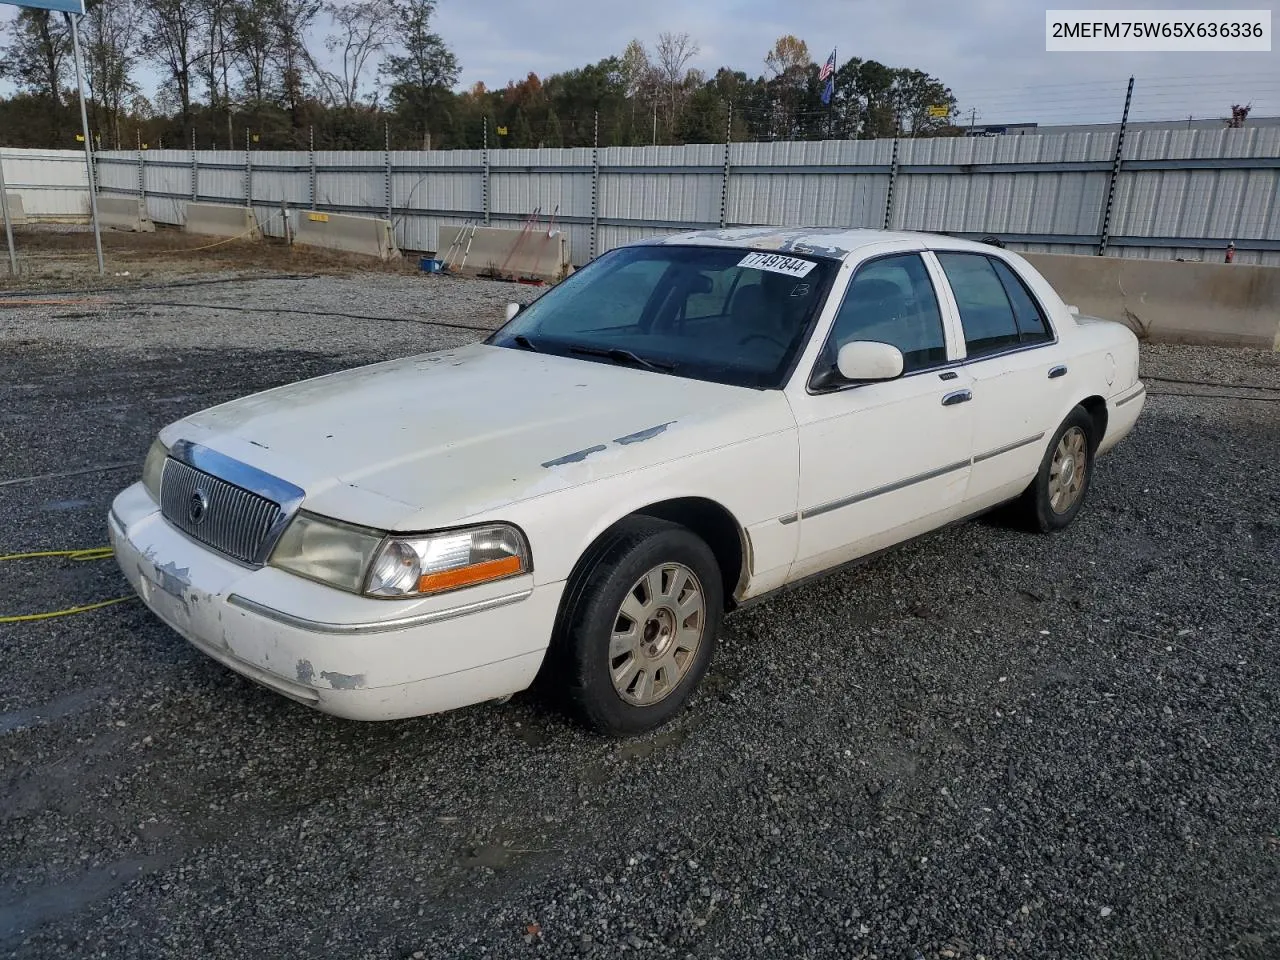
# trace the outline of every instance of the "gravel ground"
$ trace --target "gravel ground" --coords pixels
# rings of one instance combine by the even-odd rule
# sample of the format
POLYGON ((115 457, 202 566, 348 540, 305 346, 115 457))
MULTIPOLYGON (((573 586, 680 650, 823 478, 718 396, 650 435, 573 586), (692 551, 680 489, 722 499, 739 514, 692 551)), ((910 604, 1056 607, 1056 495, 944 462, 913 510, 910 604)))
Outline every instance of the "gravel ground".
MULTIPOLYGON (((39 623, 0 626, 0 954, 21 957, 613 957, 625 950, 652 957, 1137 958, 1280 957, 1280 666, 1280 404, 1193 395, 1280 396, 1277 356, 1243 351, 1149 347, 1143 361, 1154 395, 1135 433, 1098 466, 1090 503, 1070 530, 1052 539, 1019 533, 990 518, 927 537, 866 565, 729 617, 717 659, 691 710, 659 734, 621 743, 587 735, 530 695, 419 720, 362 726, 316 714, 248 683, 189 648, 136 602, 39 623), (1261 385, 1271 390, 1227 390, 1174 380, 1261 385)), ((137 466, 19 483, 4 480, 140 460, 160 425, 227 397, 364 362, 471 341, 499 322, 504 301, 532 297, 529 288, 439 277, 264 279, 107 292, 107 302, 0 308, 0 552, 102 546, 107 504, 137 466)), ((109 561, 0 563, 0 612, 32 612, 127 595, 128 587, 109 561)))

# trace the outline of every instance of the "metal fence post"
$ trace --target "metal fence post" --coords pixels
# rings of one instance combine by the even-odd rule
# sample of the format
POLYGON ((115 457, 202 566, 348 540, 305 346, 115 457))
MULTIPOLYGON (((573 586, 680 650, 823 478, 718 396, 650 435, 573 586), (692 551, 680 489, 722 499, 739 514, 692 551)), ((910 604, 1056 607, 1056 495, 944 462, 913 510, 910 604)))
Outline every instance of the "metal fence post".
POLYGON ((384 130, 385 148, 384 152, 385 166, 385 197, 388 222, 392 219, 393 213, 392 166, 389 127, 389 122, 384 121, 384 130))
POLYGON ((145 201, 145 176, 143 152, 140 127, 137 131, 137 180, 138 196, 141 201, 145 201))
POLYGON ((246 127, 245 134, 245 204, 246 208, 252 208, 252 197, 253 193, 252 186, 252 163, 250 149, 250 132, 248 127, 246 127))
POLYGON ((728 116, 726 128, 726 137, 724 147, 719 226, 724 229, 727 225, 727 205, 730 175, 730 147, 732 136, 733 105, 731 101, 728 105, 728 116))
POLYGON ((1110 229, 1115 192, 1122 161, 1123 145, 1134 85, 1134 77, 1130 76, 1128 83, 1125 103, 1117 138, 1107 197, 1100 234, 1097 256, 1105 256, 1110 236, 1110 229))
POLYGON ((317 179, 316 162, 314 142, 314 126, 311 125, 309 135, 309 192, 310 208, 315 211, 317 203, 317 179))
POLYGON ((484 119, 482 158, 483 169, 482 182, 483 217, 485 226, 489 226, 491 221, 490 216, 490 161, 488 149, 488 120, 487 115, 484 119))
POLYGON ((592 177, 591 194, 592 216, 590 240, 589 259, 593 260, 597 257, 599 226, 599 185, 600 173, 599 150, 599 134, 598 111, 596 111, 594 118, 592 162, 592 177))
POLYGON ((895 132, 893 143, 888 185, 883 224, 883 229, 888 230, 890 226, 893 204, 894 191, 898 168, 899 138, 898 132, 895 132))
POLYGON ((197 202, 199 194, 198 192, 199 184, 198 159, 196 139, 196 134, 193 127, 191 138, 191 202, 197 202))
POLYGON ((18 276, 18 267, 14 245, 12 225, 3 171, 3 160, 0 156, 0 214, 4 220, 8 254, 10 275, 15 278, 18 276))

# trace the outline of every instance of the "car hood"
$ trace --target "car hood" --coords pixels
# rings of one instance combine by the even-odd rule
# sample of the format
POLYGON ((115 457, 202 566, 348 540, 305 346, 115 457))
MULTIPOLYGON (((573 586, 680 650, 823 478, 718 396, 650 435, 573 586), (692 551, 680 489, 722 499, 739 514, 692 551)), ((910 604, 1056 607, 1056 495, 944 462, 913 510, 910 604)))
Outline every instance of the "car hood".
POLYGON ((384 529, 420 529, 456 522, 500 506, 791 426, 783 394, 688 379, 656 372, 477 343, 465 347, 356 368, 265 391, 201 411, 162 430, 165 443, 187 438, 285 479, 305 489, 307 509, 384 529))

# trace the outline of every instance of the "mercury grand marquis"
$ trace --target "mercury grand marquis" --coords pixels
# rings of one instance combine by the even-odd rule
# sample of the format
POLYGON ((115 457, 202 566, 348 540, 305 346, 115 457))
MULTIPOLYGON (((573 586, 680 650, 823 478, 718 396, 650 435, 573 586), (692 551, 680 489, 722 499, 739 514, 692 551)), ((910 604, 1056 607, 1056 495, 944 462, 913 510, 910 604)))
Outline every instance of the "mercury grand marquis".
POLYGON ((161 429, 138 481, 115 497, 108 519, 118 565, 151 611, 199 650, 273 691, 330 714, 364 721, 415 716, 503 698, 539 682, 550 684, 588 726, 617 736, 666 723, 687 703, 709 667, 723 615, 747 602, 951 523, 1008 504, 1035 530, 1054 533, 1069 525, 1086 499, 1096 460, 1131 431, 1145 403, 1137 339, 1123 324, 1079 316, 1025 259, 1004 248, 937 235, 875 231, 753 228, 694 232, 622 246, 602 255, 525 307, 509 305, 506 324, 480 343, 333 373, 216 405, 161 429))

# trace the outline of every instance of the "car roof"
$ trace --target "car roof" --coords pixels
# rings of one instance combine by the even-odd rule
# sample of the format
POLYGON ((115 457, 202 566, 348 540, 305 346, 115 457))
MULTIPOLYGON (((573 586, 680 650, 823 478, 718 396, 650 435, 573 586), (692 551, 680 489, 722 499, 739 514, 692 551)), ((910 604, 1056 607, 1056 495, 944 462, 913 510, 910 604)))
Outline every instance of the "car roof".
POLYGON ((989 252, 995 249, 990 245, 940 234, 911 231, 897 231, 863 228, 753 226, 690 231, 643 240, 634 245, 700 245, 764 249, 829 257, 843 260, 862 248, 892 242, 896 247, 908 242, 919 249, 974 249, 989 252))

